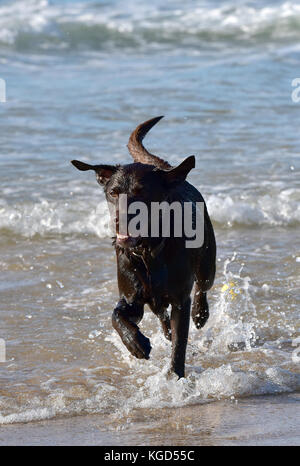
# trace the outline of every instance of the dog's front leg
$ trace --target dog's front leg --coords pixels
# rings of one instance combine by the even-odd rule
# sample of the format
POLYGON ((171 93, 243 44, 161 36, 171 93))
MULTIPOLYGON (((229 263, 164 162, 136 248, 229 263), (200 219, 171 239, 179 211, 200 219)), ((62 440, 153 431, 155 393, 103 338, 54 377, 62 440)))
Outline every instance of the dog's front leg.
POLYGON ((112 317, 112 324, 114 328, 120 336, 124 344, 132 355, 139 359, 149 359, 149 355, 151 350, 150 340, 141 333, 137 325, 143 317, 144 310, 142 304, 134 303, 127 303, 123 297, 119 302, 116 308, 114 309, 112 317))
POLYGON ((185 357, 188 338, 189 325, 190 315, 190 307, 191 301, 189 297, 182 305, 172 305, 171 320, 172 342, 172 353, 171 370, 177 374, 179 378, 184 377, 185 357))

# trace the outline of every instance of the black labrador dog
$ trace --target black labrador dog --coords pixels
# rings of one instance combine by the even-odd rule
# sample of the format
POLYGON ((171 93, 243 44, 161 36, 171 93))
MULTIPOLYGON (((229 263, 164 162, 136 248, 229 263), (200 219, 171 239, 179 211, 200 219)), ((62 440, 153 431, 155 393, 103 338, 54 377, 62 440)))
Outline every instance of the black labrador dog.
POLYGON ((179 378, 184 377, 185 358, 189 327, 191 302, 190 295, 195 281, 195 289, 192 307, 192 318, 197 328, 203 327, 209 317, 209 310, 206 294, 213 284, 215 273, 216 245, 213 228, 203 199, 199 191, 186 181, 186 177, 195 164, 194 156, 189 157, 174 169, 165 161, 147 151, 142 142, 145 135, 163 117, 157 117, 143 123, 137 127, 130 136, 128 147, 135 163, 124 165, 90 165, 73 159, 72 163, 79 171, 94 170, 99 184, 103 187, 108 203, 116 206, 114 242, 117 260, 118 283, 120 299, 112 314, 112 324, 130 353, 140 359, 148 359, 151 349, 150 340, 140 332, 138 325, 143 316, 145 303, 160 320, 165 337, 172 341, 172 350, 171 371, 176 373, 179 378), (202 246, 195 248, 186 248, 185 237, 179 237, 173 234, 167 237, 159 235, 155 237, 133 237, 128 234, 120 234, 118 229, 119 221, 118 197, 126 193, 128 202, 139 201, 146 203, 166 201, 170 203, 175 201, 196 203, 201 201, 204 206, 204 233, 202 246), (168 305, 172 305, 170 317, 167 311, 168 305))

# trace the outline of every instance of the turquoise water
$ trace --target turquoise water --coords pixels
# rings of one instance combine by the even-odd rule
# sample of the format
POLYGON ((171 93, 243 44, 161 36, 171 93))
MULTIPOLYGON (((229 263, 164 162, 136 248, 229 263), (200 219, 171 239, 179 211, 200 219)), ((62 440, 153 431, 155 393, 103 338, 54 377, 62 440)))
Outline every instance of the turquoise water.
POLYGON ((299 363, 296 352, 299 333, 299 265, 300 261, 299 104, 292 101, 292 80, 299 76, 300 50, 300 5, 296 2, 173 2, 152 1, 149 5, 137 2, 97 1, 92 2, 31 0, 0 2, 0 77, 6 81, 6 103, 0 103, 1 130, 0 135, 0 276, 1 308, 0 337, 6 340, 7 361, 0 364, 0 423, 17 422, 90 412, 108 413, 119 417, 130 408, 149 409, 202 403, 218 399, 299 391, 299 363), (128 163, 130 159, 126 146, 130 132, 142 121, 161 114, 166 116, 147 137, 144 145, 174 165, 190 154, 196 154, 196 167, 188 178, 203 193, 215 228, 218 247, 218 270, 215 285, 210 294, 211 318, 202 332, 191 329, 187 359, 188 378, 179 382, 165 380, 170 357, 170 343, 165 342, 155 319, 148 311, 141 326, 154 343, 150 362, 140 362, 128 355, 111 328, 110 316, 117 297, 114 253, 107 232, 108 215, 103 213, 104 197, 92 175, 76 171, 69 162, 74 158, 89 162, 128 163))

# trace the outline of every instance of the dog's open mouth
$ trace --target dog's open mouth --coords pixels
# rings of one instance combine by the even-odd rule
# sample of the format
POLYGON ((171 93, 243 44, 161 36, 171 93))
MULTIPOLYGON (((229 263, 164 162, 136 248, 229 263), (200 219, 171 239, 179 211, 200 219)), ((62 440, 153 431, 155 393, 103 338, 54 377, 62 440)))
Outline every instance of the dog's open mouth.
POLYGON ((116 242, 119 246, 131 248, 137 246, 139 242, 140 238, 136 237, 133 237, 129 235, 125 235, 120 233, 117 233, 116 238, 116 242))
POLYGON ((129 237, 129 235, 125 235, 118 233, 117 234, 117 239, 123 241, 123 240, 127 240, 129 237))

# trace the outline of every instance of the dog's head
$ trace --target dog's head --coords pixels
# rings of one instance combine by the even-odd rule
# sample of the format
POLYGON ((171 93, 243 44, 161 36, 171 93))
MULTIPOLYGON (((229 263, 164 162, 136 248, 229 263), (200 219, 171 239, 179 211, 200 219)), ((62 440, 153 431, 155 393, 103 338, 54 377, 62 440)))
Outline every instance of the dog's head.
POLYGON ((130 205, 137 202, 144 204, 149 210, 151 202, 161 202, 166 200, 170 197, 170 193, 180 185, 186 178, 191 169, 195 167, 195 157, 191 156, 187 158, 179 165, 173 168, 168 164, 162 160, 146 151, 140 141, 136 138, 137 143, 135 147, 131 137, 144 125, 153 126, 153 121, 159 119, 154 119, 139 126, 131 136, 128 147, 134 158, 137 162, 125 165, 91 165, 81 161, 73 160, 72 163, 77 169, 82 171, 93 170, 96 175, 97 182, 103 187, 107 201, 110 207, 110 213, 115 212, 115 228, 116 242, 119 246, 126 247, 134 247, 138 245, 142 236, 138 237, 134 237, 128 234, 127 226, 130 219, 130 205), (127 208, 126 217, 127 221, 126 226, 126 231, 120 229, 120 216, 127 208), (121 195, 126 195, 126 206, 120 204, 121 195), (143 149, 144 154, 140 154, 143 149))
MULTIPOLYGON (((76 168, 82 171, 92 170, 95 171, 97 182, 104 188, 104 192, 109 205, 115 209, 116 215, 116 230, 117 244, 124 247, 134 247, 138 242, 138 238, 134 238, 126 234, 119 233, 119 221, 121 209, 119 201, 122 194, 126 194, 127 198, 127 208, 130 213, 130 206, 137 202, 141 202, 148 207, 150 213, 150 206, 151 202, 161 202, 167 200, 170 196, 171 191, 184 181, 188 173, 195 165, 195 159, 193 155, 184 160, 181 164, 174 168, 166 171, 153 166, 140 163, 136 163, 125 165, 90 165, 81 161, 73 160, 72 163, 76 168)), ((131 218, 129 213, 127 213, 128 222, 131 218)))

